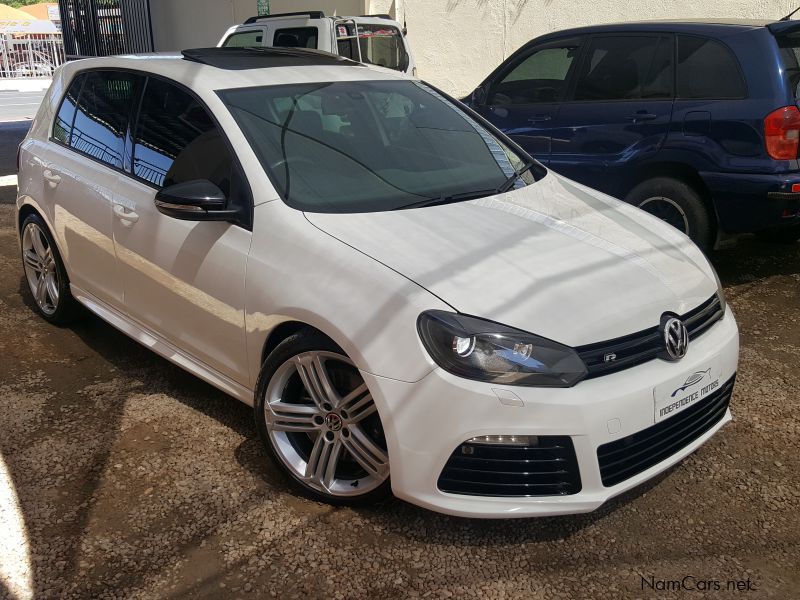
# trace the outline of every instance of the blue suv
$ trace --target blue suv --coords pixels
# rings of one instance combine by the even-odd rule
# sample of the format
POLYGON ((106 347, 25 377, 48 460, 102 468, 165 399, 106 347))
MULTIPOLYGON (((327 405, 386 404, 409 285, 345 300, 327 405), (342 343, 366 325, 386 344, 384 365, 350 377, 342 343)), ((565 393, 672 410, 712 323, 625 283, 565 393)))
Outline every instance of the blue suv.
POLYGON ((711 249, 719 233, 759 232, 775 240, 797 240, 800 236, 800 189, 798 84, 800 80, 800 21, 701 21, 669 22, 665 21, 592 26, 551 33, 527 43, 502 64, 464 101, 546 165, 565 176, 632 203, 681 229, 704 249, 711 249))

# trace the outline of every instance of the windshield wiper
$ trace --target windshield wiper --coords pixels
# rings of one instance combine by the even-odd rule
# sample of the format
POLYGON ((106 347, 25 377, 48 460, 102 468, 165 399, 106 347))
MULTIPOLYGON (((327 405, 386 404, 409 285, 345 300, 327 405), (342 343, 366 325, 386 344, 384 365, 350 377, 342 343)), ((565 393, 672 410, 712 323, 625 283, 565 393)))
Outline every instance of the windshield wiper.
POLYGON ((502 185, 497 188, 496 193, 504 193, 508 191, 512 188, 514 184, 523 174, 527 172, 535 165, 535 161, 530 161, 523 166, 519 171, 515 171, 502 185))
POLYGON ((437 197, 430 197, 422 200, 398 207, 395 210, 409 209, 433 206, 480 198, 496 194, 497 188, 493 189, 479 190, 449 195, 441 195, 437 197))

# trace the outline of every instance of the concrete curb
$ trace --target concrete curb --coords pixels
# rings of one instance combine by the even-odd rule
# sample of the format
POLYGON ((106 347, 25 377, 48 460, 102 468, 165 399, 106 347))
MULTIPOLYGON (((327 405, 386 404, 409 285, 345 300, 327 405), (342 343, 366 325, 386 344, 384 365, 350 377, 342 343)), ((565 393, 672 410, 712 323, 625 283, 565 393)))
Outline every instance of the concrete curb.
POLYGON ((28 79, 22 78, 17 79, 0 79, 0 91, 34 92, 44 91, 48 89, 52 81, 52 78, 32 78, 28 79))

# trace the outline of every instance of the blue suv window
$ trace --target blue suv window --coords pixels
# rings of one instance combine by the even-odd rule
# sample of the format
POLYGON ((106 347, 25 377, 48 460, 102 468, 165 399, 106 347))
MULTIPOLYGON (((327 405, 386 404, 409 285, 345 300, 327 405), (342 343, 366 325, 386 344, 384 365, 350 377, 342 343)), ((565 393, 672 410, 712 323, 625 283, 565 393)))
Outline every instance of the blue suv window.
POLYGON ((673 85, 672 44, 670 37, 652 36, 602 36, 593 38, 579 76, 574 95, 575 100, 595 100, 599 101, 653 99, 671 98, 673 85))
POLYGON ((567 80, 578 52, 578 44, 566 42, 562 45, 548 47, 535 50, 512 67, 499 82, 495 83, 489 94, 488 103, 492 105, 519 105, 560 101, 566 91, 567 80))
POLYGON ((746 88, 737 59, 727 47, 716 41, 704 37, 678 35, 677 93, 679 98, 690 99, 736 99, 745 98, 747 94, 746 88))

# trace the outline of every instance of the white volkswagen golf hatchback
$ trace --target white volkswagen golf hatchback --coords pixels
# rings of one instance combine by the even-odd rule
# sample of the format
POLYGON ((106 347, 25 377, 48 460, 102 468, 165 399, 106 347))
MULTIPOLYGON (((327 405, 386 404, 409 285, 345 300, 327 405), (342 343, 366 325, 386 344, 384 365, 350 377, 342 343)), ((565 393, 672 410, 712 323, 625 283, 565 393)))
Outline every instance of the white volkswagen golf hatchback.
POLYGON ((369 503, 389 493, 433 510, 473 517, 513 517, 584 512, 663 471, 699 447, 727 422, 738 357, 738 330, 711 265, 689 239, 655 217, 549 172, 476 114, 423 82, 314 51, 222 48, 185 51, 182 56, 151 55, 84 60, 61 67, 20 151, 18 221, 24 274, 43 318, 62 324, 79 303, 141 343, 253 408, 258 430, 274 462, 310 497, 336 504, 369 503))

